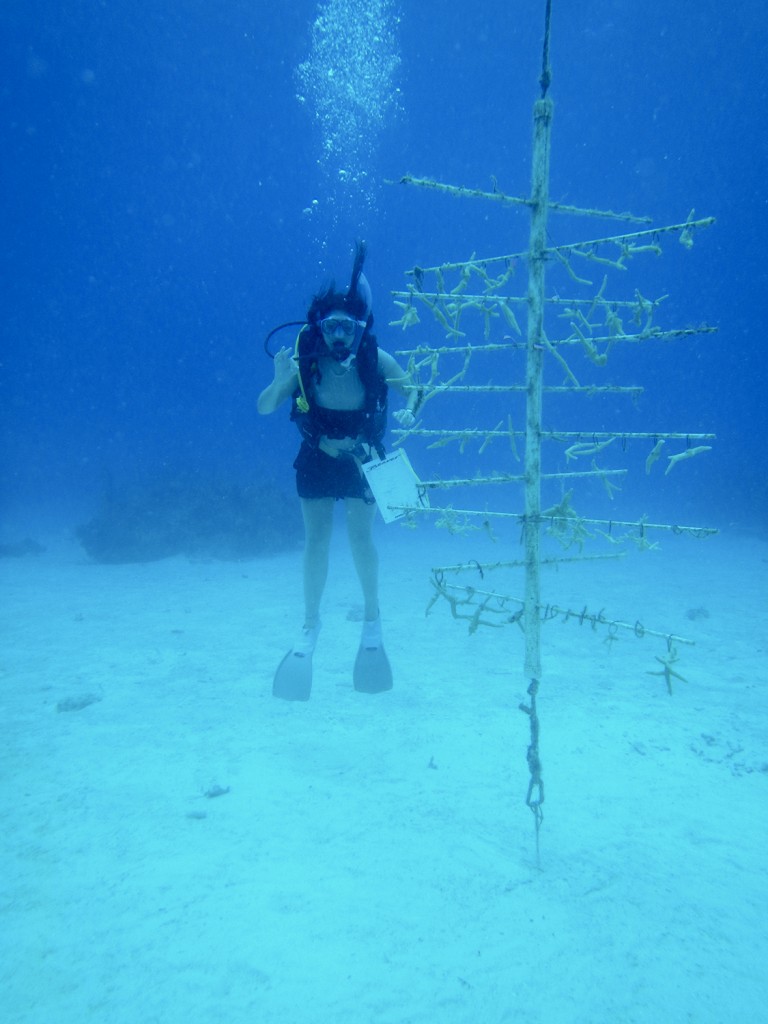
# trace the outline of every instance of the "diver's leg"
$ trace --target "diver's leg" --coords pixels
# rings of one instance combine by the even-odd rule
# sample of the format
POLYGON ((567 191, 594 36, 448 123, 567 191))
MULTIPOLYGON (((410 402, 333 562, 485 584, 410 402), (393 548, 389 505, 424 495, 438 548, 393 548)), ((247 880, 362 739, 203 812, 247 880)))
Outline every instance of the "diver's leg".
POLYGON ((378 595, 378 571, 379 565, 378 554, 373 540, 372 529, 377 505, 367 503, 359 498, 347 498, 345 502, 348 534, 353 559, 362 588, 364 601, 364 618, 368 621, 376 620, 379 614, 378 595))
POLYGON ((319 625, 319 609, 327 578, 331 535, 332 531, 334 499, 330 498, 301 498, 301 505, 305 529, 305 543, 303 563, 304 583, 305 616, 304 629, 315 630, 319 625))

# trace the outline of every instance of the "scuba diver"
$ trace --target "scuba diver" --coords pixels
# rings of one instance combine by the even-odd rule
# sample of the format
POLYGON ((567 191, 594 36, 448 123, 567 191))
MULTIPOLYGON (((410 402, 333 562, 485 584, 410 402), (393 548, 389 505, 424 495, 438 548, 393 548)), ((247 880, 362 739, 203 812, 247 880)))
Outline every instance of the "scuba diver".
POLYGON ((388 389, 392 387, 406 398, 405 408, 395 411, 394 418, 405 428, 413 425, 421 396, 412 379, 390 354, 379 348, 373 332, 372 293, 363 271, 366 252, 365 242, 357 242, 350 285, 340 292, 333 281, 313 297, 294 350, 284 347, 274 354, 274 380, 258 395, 258 413, 271 414, 288 398, 292 399, 291 415, 303 438, 294 465, 305 530, 305 544, 303 560, 304 620, 298 639, 279 667, 272 692, 289 699, 308 699, 311 686, 311 661, 320 628, 320 605, 327 578, 334 503, 344 499, 350 549, 364 598, 364 618, 358 664, 364 653, 368 682, 355 670, 355 687, 372 693, 391 687, 391 674, 383 649, 378 594, 378 556, 371 531, 377 506, 360 465, 373 458, 383 458, 388 389))

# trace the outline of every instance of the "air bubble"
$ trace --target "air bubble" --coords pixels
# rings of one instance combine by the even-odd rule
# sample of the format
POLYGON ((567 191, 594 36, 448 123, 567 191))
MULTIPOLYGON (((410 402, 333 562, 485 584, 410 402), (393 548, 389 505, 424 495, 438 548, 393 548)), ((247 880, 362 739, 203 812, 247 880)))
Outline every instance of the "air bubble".
POLYGON ((394 83, 401 60, 397 47, 396 30, 399 21, 392 0, 328 0, 321 4, 311 30, 310 56, 296 68, 299 102, 306 103, 320 134, 320 163, 329 181, 364 190, 363 198, 371 202, 369 169, 376 153, 379 136, 389 117, 398 111, 400 91, 394 83))

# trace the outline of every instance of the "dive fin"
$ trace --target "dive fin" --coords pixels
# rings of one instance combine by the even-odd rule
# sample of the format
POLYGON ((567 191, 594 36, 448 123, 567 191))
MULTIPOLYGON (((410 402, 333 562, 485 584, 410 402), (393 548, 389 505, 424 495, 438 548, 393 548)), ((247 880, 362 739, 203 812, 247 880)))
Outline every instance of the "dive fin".
POLYGON ((367 693, 378 693, 392 689, 393 681, 391 667, 383 646, 368 648, 361 646, 358 651, 354 667, 353 677, 355 690, 367 693))
POLYGON ((312 655, 298 656, 291 650, 285 656, 280 663, 274 676, 272 692, 273 696, 287 700, 307 701, 310 697, 312 684, 312 655))

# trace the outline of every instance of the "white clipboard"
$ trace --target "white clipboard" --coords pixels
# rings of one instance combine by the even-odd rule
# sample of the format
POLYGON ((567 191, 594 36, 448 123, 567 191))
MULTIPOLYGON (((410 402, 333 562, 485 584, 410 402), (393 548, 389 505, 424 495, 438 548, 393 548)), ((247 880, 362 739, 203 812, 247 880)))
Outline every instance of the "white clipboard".
POLYGON ((428 508, 430 504, 426 490, 421 484, 403 448, 399 448, 383 458, 364 463, 361 467, 385 523, 389 523, 403 518, 407 513, 401 506, 428 508))

